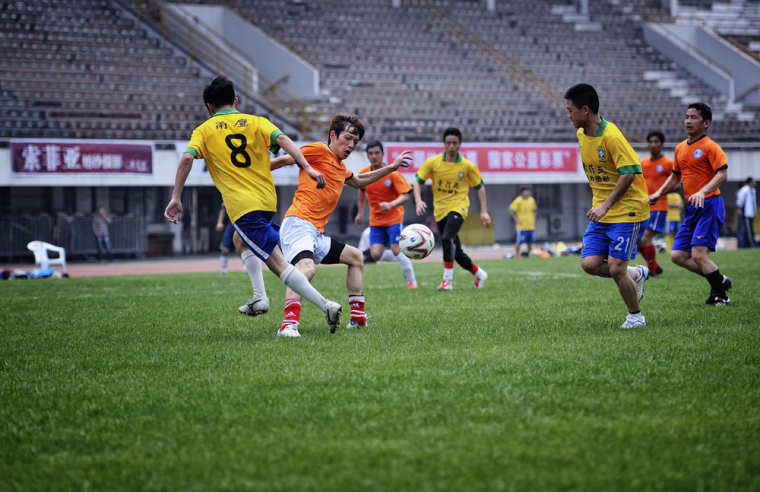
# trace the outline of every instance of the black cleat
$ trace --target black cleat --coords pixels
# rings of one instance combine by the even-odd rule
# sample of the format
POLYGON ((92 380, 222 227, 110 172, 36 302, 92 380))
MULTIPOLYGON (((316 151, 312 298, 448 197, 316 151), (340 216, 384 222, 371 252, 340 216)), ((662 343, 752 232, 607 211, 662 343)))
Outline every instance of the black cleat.
POLYGON ((705 301, 706 305, 717 306, 726 306, 732 304, 726 293, 723 293, 711 293, 705 301))

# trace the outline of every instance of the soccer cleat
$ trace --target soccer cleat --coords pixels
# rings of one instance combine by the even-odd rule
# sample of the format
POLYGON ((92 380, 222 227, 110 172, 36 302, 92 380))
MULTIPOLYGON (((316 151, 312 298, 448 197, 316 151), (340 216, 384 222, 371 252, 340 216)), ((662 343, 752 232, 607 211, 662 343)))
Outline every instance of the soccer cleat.
POLYGON ((418 287, 418 285, 417 284, 413 282, 409 282, 407 286, 408 289, 417 289, 418 287))
POLYGON ((653 277, 661 275, 663 273, 663 269, 658 265, 655 269, 649 268, 650 272, 650 277, 653 277))
POLYGON ((282 337, 295 338, 300 337, 300 334, 298 330, 299 322, 295 322, 293 323, 289 323, 282 326, 279 330, 277 334, 278 337, 282 337))
POLYGON ((488 277, 488 275, 483 269, 479 268, 475 275, 475 282, 474 284, 476 289, 484 288, 483 287, 488 277))
POLYGON ((442 280, 442 281, 437 288, 438 291, 449 291, 453 289, 453 287, 452 282, 446 281, 447 280, 442 280))
POLYGON ((723 293, 711 293, 706 300, 706 305, 717 306, 724 306, 729 305, 732 303, 725 292, 723 293))
POLYGON ((644 282, 648 279, 649 275, 649 269, 643 265, 639 265, 640 274, 639 278, 635 281, 636 293, 640 302, 644 296, 644 282))
POLYGON ((622 329, 630 329, 638 327, 646 326, 646 322, 643 316, 639 317, 635 317, 627 316, 625 322, 619 327, 622 329))
POLYGON ((238 310, 241 314, 243 314, 251 316, 255 316, 267 313, 269 309, 269 302, 268 298, 264 297, 256 300, 251 299, 249 302, 239 307, 238 310))
POLYGON ((339 326, 342 307, 339 303, 332 301, 328 300, 325 305, 325 309, 324 313, 328 324, 330 333, 335 333, 339 326))
POLYGON ((728 276, 723 275, 723 279, 722 284, 724 293, 725 293, 732 288, 732 282, 728 276))
POLYGON ((367 326, 366 321, 364 325, 359 324, 357 321, 353 320, 349 320, 349 321, 346 326, 346 329, 355 329, 366 328, 367 326))

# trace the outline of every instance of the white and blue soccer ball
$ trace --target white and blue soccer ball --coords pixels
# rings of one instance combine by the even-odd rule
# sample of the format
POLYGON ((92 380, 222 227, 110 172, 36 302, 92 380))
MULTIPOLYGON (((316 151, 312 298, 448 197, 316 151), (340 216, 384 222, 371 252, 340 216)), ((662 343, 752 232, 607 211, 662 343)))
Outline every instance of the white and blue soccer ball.
POLYGON ((412 259, 421 259, 427 257, 432 251, 435 245, 435 241, 433 233, 429 228, 422 224, 410 224, 403 229, 399 237, 399 248, 404 255, 412 259))

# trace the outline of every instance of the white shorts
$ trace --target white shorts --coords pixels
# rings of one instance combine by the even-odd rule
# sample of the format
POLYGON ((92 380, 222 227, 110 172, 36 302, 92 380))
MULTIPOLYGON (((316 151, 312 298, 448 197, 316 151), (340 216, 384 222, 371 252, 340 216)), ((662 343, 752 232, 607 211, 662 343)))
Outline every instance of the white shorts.
POLYGON ((286 216, 282 223, 280 230, 280 245, 283 253, 287 261, 291 263, 295 256, 303 251, 309 251, 313 253, 315 264, 319 264, 324 258, 330 250, 332 239, 318 231, 314 225, 307 221, 295 216, 286 216))

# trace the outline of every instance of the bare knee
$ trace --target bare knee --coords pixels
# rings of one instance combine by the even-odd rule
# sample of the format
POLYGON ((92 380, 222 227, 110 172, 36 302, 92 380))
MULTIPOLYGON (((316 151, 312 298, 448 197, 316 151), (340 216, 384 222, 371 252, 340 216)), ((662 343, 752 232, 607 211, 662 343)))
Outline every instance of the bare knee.
MULTIPOLYGON (((350 267, 363 268, 363 256, 360 250, 352 246, 346 245, 341 253, 340 258, 341 263, 348 265, 350 267)), ((373 259, 376 259, 380 257, 380 255, 376 257, 372 255, 373 259)))
POLYGON ((609 264, 609 272, 611 277, 617 281, 624 276, 628 274, 627 262, 615 262, 611 261, 609 264))
POLYGON ((581 266, 585 272, 592 275, 596 275, 599 273, 599 269, 601 265, 601 259, 596 258, 592 257, 581 258, 581 266))
POLYGON ((308 258, 304 258, 297 262, 295 266, 307 279, 311 280, 315 275, 316 271, 314 261, 308 258))
POLYGON ((671 253, 671 260, 675 265, 683 266, 687 262, 690 257, 690 255, 686 252, 678 250, 673 250, 671 253))

